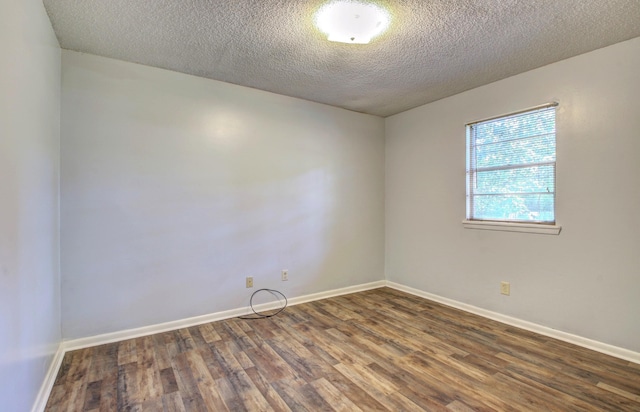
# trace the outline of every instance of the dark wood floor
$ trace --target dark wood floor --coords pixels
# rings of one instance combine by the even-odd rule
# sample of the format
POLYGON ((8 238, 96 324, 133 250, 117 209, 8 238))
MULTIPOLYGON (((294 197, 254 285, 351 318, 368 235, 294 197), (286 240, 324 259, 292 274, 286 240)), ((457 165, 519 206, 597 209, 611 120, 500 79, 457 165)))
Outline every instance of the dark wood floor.
POLYGON ((640 411, 640 365, 631 363, 473 315, 388 288, 384 288, 293 306, 274 318, 259 320, 232 319, 66 353, 47 406, 47 411, 323 411, 440 411, 524 411, 640 411))

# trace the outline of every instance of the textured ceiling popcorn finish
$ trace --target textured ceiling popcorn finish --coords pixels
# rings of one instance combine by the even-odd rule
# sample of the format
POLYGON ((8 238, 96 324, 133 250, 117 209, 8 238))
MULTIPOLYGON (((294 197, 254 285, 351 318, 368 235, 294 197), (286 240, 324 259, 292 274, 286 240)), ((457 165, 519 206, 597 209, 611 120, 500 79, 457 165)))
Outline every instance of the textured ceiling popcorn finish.
POLYGON ((538 67, 622 41, 640 36, 640 0, 419 0, 373 1, 389 10, 392 19, 388 30, 365 46, 330 42, 314 25, 314 14, 325 2, 313 0, 43 0, 62 48, 171 70, 323 103, 359 112, 387 116, 538 67))

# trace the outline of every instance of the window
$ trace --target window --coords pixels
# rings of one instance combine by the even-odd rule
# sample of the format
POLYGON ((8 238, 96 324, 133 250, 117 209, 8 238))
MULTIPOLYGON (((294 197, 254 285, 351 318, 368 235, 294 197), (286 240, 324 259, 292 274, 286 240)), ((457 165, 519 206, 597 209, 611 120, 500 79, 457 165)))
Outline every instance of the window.
POLYGON ((555 111, 557 104, 553 103, 525 111, 473 123, 467 125, 467 221, 493 221, 518 223, 555 224, 555 184, 556 144, 555 111))

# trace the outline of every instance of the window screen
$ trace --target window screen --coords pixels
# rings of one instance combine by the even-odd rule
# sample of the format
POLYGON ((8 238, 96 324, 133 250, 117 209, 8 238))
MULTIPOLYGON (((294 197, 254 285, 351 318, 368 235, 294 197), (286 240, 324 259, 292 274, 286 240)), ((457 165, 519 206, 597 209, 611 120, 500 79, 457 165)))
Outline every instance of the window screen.
POLYGON ((555 111, 557 104, 554 103, 530 110, 467 125, 467 219, 555 224, 555 181, 556 147, 555 111))

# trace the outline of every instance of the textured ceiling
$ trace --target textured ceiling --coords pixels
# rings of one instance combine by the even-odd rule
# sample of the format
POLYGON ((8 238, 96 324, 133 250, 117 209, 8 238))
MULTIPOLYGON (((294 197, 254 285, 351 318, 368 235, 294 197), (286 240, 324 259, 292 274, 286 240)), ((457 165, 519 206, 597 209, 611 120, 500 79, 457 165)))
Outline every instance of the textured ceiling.
POLYGON ((313 25, 313 15, 324 2, 319 0, 43 0, 62 48, 163 68, 328 104, 359 112, 387 116, 519 73, 621 41, 640 36, 640 0, 420 0, 372 1, 386 7, 393 16, 388 31, 368 45, 351 45, 329 42, 313 25))

